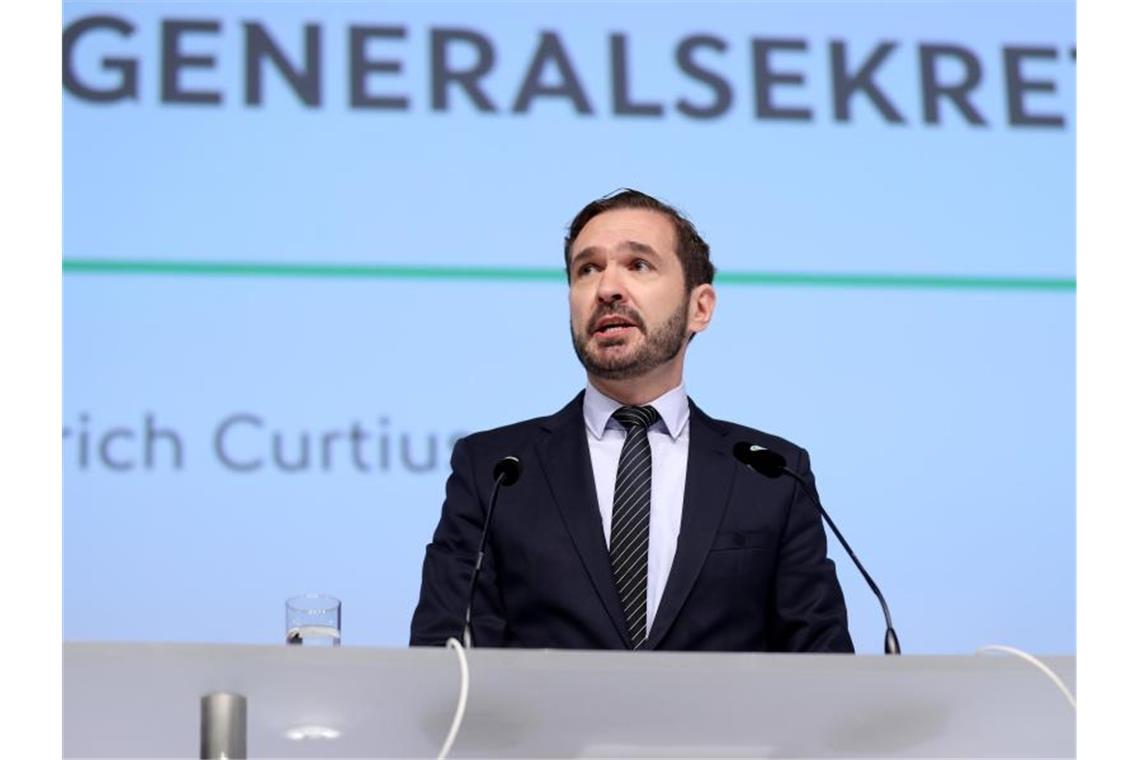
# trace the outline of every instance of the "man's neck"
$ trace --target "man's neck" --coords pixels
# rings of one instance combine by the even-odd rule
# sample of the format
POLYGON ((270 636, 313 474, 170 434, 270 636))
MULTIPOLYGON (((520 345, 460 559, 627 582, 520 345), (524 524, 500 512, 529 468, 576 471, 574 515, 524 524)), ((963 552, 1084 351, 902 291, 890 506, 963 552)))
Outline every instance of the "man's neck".
POLYGON ((682 378, 680 367, 657 368, 664 371, 656 371, 637 377, 622 379, 605 379, 588 374, 588 380, 596 389, 608 397, 625 405, 645 405, 681 384, 682 378))

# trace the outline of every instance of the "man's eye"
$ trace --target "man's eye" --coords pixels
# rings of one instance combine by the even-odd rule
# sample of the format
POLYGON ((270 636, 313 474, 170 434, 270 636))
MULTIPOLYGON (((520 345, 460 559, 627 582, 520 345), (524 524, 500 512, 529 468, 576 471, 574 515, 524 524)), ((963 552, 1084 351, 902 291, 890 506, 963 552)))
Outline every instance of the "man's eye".
POLYGON ((594 272, 598 270, 598 268, 595 264, 589 263, 581 266, 578 271, 579 276, 585 275, 594 272))
POLYGON ((637 259, 633 262, 632 266, 635 270, 640 271, 645 271, 649 270, 653 267, 649 262, 644 259, 637 259))

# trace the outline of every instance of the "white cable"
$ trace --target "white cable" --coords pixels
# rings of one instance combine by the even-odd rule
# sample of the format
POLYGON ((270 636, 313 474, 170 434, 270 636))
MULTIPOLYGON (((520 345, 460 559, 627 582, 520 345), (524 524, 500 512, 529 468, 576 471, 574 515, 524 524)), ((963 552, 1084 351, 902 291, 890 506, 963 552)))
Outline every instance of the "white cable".
POLYGON ((977 649, 975 654, 980 655, 987 651, 1004 653, 1013 655, 1025 660, 1043 672, 1061 691, 1075 711, 1077 706, 1075 698, 1059 676, 1040 660, 1032 655, 1013 647, 1002 645, 987 645, 977 649))
POLYGON ((447 647, 456 650, 460 667, 461 679, 460 692, 455 714, 447 737, 438 756, 438 760, 445 760, 449 753, 456 738, 465 714, 469 688, 469 670, 464 647, 458 640, 452 637, 447 640, 447 647))

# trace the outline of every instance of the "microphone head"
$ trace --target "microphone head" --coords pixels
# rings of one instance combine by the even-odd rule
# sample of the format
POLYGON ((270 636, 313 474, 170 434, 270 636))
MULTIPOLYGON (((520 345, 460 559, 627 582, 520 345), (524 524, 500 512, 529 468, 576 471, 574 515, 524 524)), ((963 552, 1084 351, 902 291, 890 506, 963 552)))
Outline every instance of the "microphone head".
POLYGON ((757 472, 769 478, 779 477, 783 472, 786 466, 786 459, 780 454, 757 444, 745 441, 740 441, 733 446, 733 454, 739 461, 757 472))
POLYGON ((501 479, 502 486, 510 486, 517 482, 522 473, 522 466, 521 462, 517 457, 511 456, 507 456, 498 461, 494 466, 493 471, 493 478, 497 481, 501 479))

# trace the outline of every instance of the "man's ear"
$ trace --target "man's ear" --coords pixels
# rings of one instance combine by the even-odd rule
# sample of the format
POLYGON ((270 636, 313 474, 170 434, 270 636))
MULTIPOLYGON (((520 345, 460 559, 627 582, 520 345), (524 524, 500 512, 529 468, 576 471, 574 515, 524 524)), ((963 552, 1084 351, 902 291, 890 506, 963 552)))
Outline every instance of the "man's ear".
POLYGON ((688 329, 691 334, 695 334, 704 331, 711 322, 716 303, 716 293, 711 284, 700 284, 689 294, 688 329))

